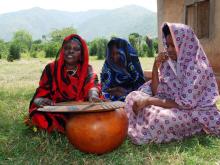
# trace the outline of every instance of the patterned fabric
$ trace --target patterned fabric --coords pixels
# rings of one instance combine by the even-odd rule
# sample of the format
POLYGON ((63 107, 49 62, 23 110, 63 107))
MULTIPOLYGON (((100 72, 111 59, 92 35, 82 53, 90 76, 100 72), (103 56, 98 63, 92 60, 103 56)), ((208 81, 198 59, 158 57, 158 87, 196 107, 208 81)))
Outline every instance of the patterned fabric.
MULTIPOLYGON (((134 143, 139 144, 154 142, 158 143, 181 139, 203 131, 220 136, 220 113, 215 105, 217 98, 219 95, 215 77, 211 67, 199 41, 190 27, 182 24, 174 24, 166 23, 161 27, 168 25, 172 36, 177 53, 177 61, 172 63, 178 75, 175 75, 168 62, 164 62, 160 68, 159 77, 159 83, 156 96, 157 98, 174 100, 181 108, 181 109, 174 108, 168 109, 153 105, 145 107, 139 112, 137 116, 133 113, 132 109, 133 101, 139 98, 152 96, 151 85, 151 81, 147 82, 136 91, 129 94, 126 99, 126 106, 125 108, 129 118, 129 127, 128 134, 134 143)), ((164 45, 166 49, 166 43, 163 35, 164 45)))
MULTIPOLYGON (((174 44, 177 51, 178 56, 177 63, 173 62, 176 69, 177 77, 167 62, 160 68, 160 79, 161 83, 166 84, 171 90, 164 92, 167 94, 173 96, 173 99, 175 99, 175 102, 182 106, 193 108, 198 106, 201 107, 211 106, 211 105, 215 104, 218 95, 218 88, 214 74, 212 69, 210 65, 207 57, 198 39, 190 27, 182 24, 171 24, 167 23, 170 29, 172 37, 174 40, 174 44)), ((166 48, 165 38, 163 35, 163 43, 166 48)), ((162 94, 163 91, 159 90, 158 92, 162 94)))
POLYGON ((64 64, 64 52, 63 45, 59 54, 59 58, 46 66, 43 72, 40 80, 39 85, 32 100, 31 101, 29 111, 30 116, 32 119, 33 124, 41 128, 45 129, 49 132, 56 130, 60 132, 64 132, 64 128, 66 120, 66 117, 62 114, 41 113, 37 111, 37 107, 33 102, 35 98, 44 97, 42 98, 47 98, 51 100, 55 103, 69 101, 84 101, 88 100, 88 93, 91 88, 96 87, 98 88, 98 82, 97 75, 93 73, 92 67, 88 63, 88 50, 86 44, 84 40, 80 38, 80 36, 74 34, 65 38, 64 41, 67 41, 75 38, 79 40, 82 46, 82 58, 80 64, 78 64, 78 68, 76 74, 72 76, 68 74, 64 64))
POLYGON ((102 91, 105 98, 113 100, 119 100, 124 101, 125 98, 128 93, 132 91, 137 89, 145 82, 142 69, 136 52, 134 48, 125 40, 120 38, 112 38, 108 44, 107 52, 106 55, 106 59, 102 69, 101 75, 102 91), (121 68, 116 65, 113 61, 111 55, 111 46, 114 44, 117 48, 119 52, 121 64, 122 62, 126 68, 121 68), (122 87, 126 89, 127 91, 125 96, 118 97, 114 96, 110 96, 110 94, 106 91, 108 88, 112 88, 114 87, 122 87))

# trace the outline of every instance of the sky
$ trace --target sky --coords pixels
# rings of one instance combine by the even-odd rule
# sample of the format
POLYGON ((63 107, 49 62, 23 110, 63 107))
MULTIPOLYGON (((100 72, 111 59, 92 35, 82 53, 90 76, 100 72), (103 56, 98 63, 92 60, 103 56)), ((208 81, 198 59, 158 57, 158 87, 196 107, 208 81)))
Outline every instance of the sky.
POLYGON ((157 8, 157 0, 0 0, 0 14, 17 11, 31 8, 35 7, 39 7, 45 9, 53 9, 65 11, 70 11, 74 12, 79 11, 85 11, 95 9, 111 9, 118 8, 123 6, 135 4, 146 8, 152 11, 156 12, 157 8))

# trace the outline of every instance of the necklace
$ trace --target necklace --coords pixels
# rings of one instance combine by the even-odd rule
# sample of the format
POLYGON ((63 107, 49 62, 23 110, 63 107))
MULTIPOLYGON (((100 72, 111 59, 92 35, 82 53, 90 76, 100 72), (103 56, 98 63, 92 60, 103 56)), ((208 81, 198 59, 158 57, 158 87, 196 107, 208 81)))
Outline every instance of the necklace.
POLYGON ((74 66, 74 68, 72 69, 66 69, 67 73, 72 76, 74 76, 76 73, 78 69, 78 66, 74 66))

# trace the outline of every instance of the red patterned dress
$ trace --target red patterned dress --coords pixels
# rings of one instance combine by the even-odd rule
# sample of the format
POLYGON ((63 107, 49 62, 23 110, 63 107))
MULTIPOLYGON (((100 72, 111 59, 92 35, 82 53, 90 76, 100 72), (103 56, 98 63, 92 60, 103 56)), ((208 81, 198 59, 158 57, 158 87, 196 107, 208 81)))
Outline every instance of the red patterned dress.
POLYGON ((93 71, 92 67, 88 64, 89 58, 88 53, 88 49, 85 41, 78 35, 72 34, 64 39, 65 42, 74 38, 79 40, 82 46, 82 53, 80 63, 77 64, 77 72, 73 75, 69 75, 66 68, 64 64, 64 50, 63 45, 60 50, 58 59, 53 62, 48 64, 43 71, 39 84, 39 86, 36 91, 30 103, 29 112, 29 116, 33 125, 37 126, 38 128, 47 130, 48 132, 55 131, 64 133, 65 124, 67 119, 67 116, 61 113, 45 113, 37 111, 37 107, 34 103, 34 99, 40 97, 47 98, 51 100, 55 103, 69 101, 84 101, 88 100, 88 93, 90 89, 96 87, 100 90, 99 88, 97 75, 93 71))

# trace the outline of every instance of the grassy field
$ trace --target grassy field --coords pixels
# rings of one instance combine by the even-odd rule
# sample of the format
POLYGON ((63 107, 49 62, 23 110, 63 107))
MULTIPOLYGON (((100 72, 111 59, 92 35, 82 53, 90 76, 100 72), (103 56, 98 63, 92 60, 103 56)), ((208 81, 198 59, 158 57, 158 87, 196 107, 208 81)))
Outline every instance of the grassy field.
MULTIPOLYGON (((47 59, 26 59, 10 63, 0 60, 0 164, 72 164, 117 164, 115 165, 126 164, 130 165, 139 164, 168 164, 172 165, 181 164, 220 164, 220 139, 210 136, 205 135, 195 136, 179 142, 172 142, 168 144, 162 144, 158 145, 154 144, 149 144, 141 146, 134 145, 127 139, 121 147, 111 153, 99 156, 89 154, 85 154, 73 148, 68 142, 65 136, 57 133, 48 134, 44 132, 34 132, 23 124, 23 118, 27 115, 29 102, 36 88, 43 68, 51 60, 47 59)), ((141 62, 143 69, 151 69, 153 61, 153 59, 142 58, 141 62)), ((90 63, 94 66, 95 71, 99 73, 102 65, 104 61, 98 61, 92 58, 90 63)))

